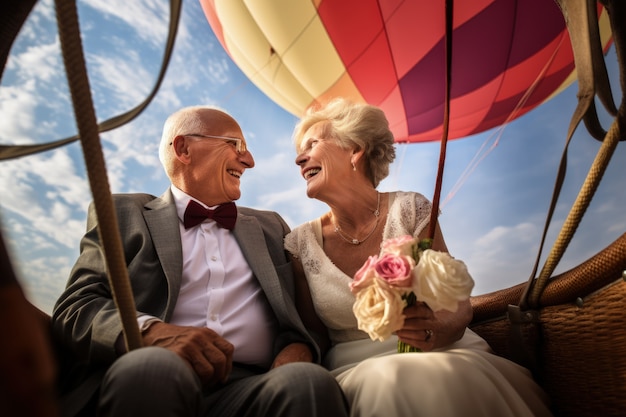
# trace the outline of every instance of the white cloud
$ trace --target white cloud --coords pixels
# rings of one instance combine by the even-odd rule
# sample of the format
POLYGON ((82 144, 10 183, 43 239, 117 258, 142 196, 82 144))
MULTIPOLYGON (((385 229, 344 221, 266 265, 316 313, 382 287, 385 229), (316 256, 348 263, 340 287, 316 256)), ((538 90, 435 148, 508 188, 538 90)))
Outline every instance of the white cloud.
POLYGON ((101 95, 100 101, 108 102, 107 111, 117 112, 129 109, 137 105, 145 99, 156 77, 156 72, 147 70, 141 62, 137 53, 131 50, 126 50, 124 54, 111 56, 94 55, 89 58, 90 67, 93 68, 93 84, 99 84, 101 95))
MULTIPOLYGON (((28 171, 24 170, 29 166, 22 160, 16 161, 7 161, 0 164, 0 186, 3 191, 2 202, 2 206, 14 212, 20 212, 24 209, 27 210, 36 210, 37 205, 37 195, 34 191, 34 188, 28 177, 28 171)), ((25 217, 30 218, 27 214, 25 217)))
POLYGON ((25 80, 37 80, 41 82, 50 82, 55 80, 64 69, 61 59, 60 52, 60 45, 57 38, 53 43, 34 45, 28 47, 25 52, 12 56, 11 67, 9 68, 19 70, 18 74, 20 79, 25 80))
MULTIPOLYGON (((104 1, 98 0, 83 0, 84 3, 100 13, 100 17, 110 21, 118 20, 126 24, 127 27, 134 29, 137 35, 146 43, 155 47, 161 46, 167 34, 169 14, 169 2, 157 0, 143 0, 139 1, 111 0, 104 1)), ((92 28, 97 31, 97 25, 92 28)))
POLYGON ((37 281, 24 281, 23 287, 28 299, 36 306, 46 313, 51 314, 54 303, 64 289, 71 267, 70 257, 64 256, 59 257, 50 257, 34 259, 26 263, 21 264, 22 269, 21 272, 23 276, 34 276, 38 277, 37 281))
POLYGON ((5 143, 17 144, 32 143, 33 139, 26 136, 24 131, 30 131, 34 128, 35 124, 34 110, 37 105, 38 98, 34 91, 35 89, 35 80, 29 80, 20 86, 14 86, 0 87, 0 114, 2 114, 2 118, 0 118, 0 135, 5 143))
MULTIPOLYGON (((68 157, 66 148, 45 153, 3 162, 0 166, 0 183, 5 190, 12 190, 3 195, 2 204, 5 209, 18 215, 32 225, 38 234, 42 234, 47 237, 46 242, 53 241, 68 247, 76 246, 77 231, 82 231, 84 227, 71 218, 72 213, 84 213, 86 206, 91 194, 85 179, 76 175, 73 161, 68 157)), ((35 246, 41 248, 41 242, 35 246)))
POLYGON ((474 295, 477 295, 518 284, 525 281, 530 275, 536 256, 540 232, 534 223, 525 222, 512 226, 495 226, 482 236, 478 237, 466 236, 460 244, 458 237, 453 245, 452 254, 466 263, 471 274, 475 281, 474 295))

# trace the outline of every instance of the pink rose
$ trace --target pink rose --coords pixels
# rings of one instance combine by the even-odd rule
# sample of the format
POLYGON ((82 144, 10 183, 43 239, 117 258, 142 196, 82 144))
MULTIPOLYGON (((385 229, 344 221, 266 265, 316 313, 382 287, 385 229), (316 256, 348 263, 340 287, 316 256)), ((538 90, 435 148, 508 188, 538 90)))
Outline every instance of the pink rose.
POLYGON ((355 294, 361 289, 369 285, 372 279, 374 279, 376 276, 375 266, 378 260, 378 256, 370 256, 364 264, 355 274, 353 280, 350 284, 350 288, 353 294, 355 294))
POLYGON ((390 286, 397 287, 411 287, 412 282, 412 277, 411 272, 415 264, 414 260, 410 257, 406 256, 400 256, 389 253, 384 253, 378 260, 375 265, 375 270, 379 277, 386 281, 390 286))
POLYGON ((416 245, 416 239, 409 235, 405 235, 399 237, 388 239, 383 242, 381 246, 381 253, 388 253, 405 256, 413 257, 413 246, 416 245))

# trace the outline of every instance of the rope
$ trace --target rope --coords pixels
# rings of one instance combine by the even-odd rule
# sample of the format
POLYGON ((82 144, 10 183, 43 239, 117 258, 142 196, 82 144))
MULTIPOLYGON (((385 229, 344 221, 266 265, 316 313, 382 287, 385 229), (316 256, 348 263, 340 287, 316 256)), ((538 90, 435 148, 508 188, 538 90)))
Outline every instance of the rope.
POLYGON ((56 0, 55 4, 62 52, 78 129, 99 224, 98 229, 108 268, 108 276, 113 297, 121 317, 127 350, 129 351, 142 346, 142 341, 136 318, 136 309, 125 263, 125 259, 106 171, 104 158, 99 139, 98 127, 91 95, 80 35, 76 4, 71 0, 56 0))
MULTIPOLYGON (((613 114, 612 98, 606 94, 608 80, 601 76, 597 77, 598 73, 604 74, 606 70, 602 56, 598 52, 602 47, 598 36, 594 33, 597 31, 596 16, 593 0, 557 0, 565 19, 570 34, 579 83, 579 101, 569 125, 567 138, 556 179, 551 203, 549 208, 539 249, 535 264, 519 304, 524 309, 537 307, 542 293, 548 281, 570 242, 599 184, 618 141, 623 140, 620 125, 624 123, 624 103, 618 110, 612 126, 607 133, 578 196, 540 273, 539 277, 535 278, 547 233, 566 173, 568 146, 580 121, 584 119, 588 130, 595 127, 590 133, 595 138, 600 129, 588 122, 597 118, 594 100, 596 94, 600 95, 608 111, 613 114)), ((622 93, 625 91, 623 79, 625 75, 623 57, 626 46, 623 23, 626 16, 626 9, 619 0, 605 4, 609 12, 615 47, 619 62, 622 81, 622 93)))
POLYGON ((621 137, 618 120, 614 120, 609 131, 605 137, 586 179, 570 212, 564 223, 532 290, 529 299, 530 305, 538 305, 542 293, 557 265, 563 255, 573 236, 600 183, 600 182, 621 137))

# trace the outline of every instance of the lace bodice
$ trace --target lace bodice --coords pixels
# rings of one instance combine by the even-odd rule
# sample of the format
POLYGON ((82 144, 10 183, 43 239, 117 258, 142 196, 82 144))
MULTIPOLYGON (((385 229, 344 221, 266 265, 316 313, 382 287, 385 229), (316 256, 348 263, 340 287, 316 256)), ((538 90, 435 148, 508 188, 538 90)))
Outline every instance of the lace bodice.
MULTIPOLYGON (((354 340, 368 338, 368 334, 357 329, 357 321, 352 311, 352 306, 355 299, 349 288, 352 278, 337 268, 324 252, 321 243, 318 239, 314 228, 321 226, 319 218, 297 227, 285 237, 285 248, 302 262, 313 301, 317 314, 329 330, 329 334, 333 344, 354 340)), ((429 221, 431 208, 431 204, 422 194, 411 192, 395 192, 389 194, 389 204, 388 213, 383 233, 383 239, 409 234, 417 237, 429 221)))

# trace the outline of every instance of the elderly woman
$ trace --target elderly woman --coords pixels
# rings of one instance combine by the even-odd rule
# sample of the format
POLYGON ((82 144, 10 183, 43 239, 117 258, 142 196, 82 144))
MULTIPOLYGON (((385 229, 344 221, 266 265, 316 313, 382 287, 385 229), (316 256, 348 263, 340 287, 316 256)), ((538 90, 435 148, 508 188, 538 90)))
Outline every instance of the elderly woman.
MULTIPOLYGON (((354 276, 370 256, 379 254, 383 240, 408 235, 421 239, 426 237, 432 204, 422 195, 414 192, 379 192, 376 187, 389 173, 389 164, 395 159, 394 140, 384 113, 378 107, 338 99, 317 110, 310 110, 297 125, 294 134, 297 155, 296 162, 307 185, 307 195, 328 204, 328 213, 295 228, 285 239, 286 249, 293 255, 297 271, 297 304, 304 322, 326 352, 324 364, 333 372, 348 398, 353 416, 550 416, 546 396, 525 368, 492 353, 487 343, 468 328, 472 315, 469 300, 460 302, 456 312, 431 310, 426 303, 418 302, 404 309, 405 320, 402 328, 384 342, 371 340, 368 334, 358 329, 353 307, 355 297, 349 288, 354 276), (397 339, 422 351, 418 353, 397 353, 397 339)), ((440 228, 436 225, 432 249, 444 253, 447 249, 440 228)))

